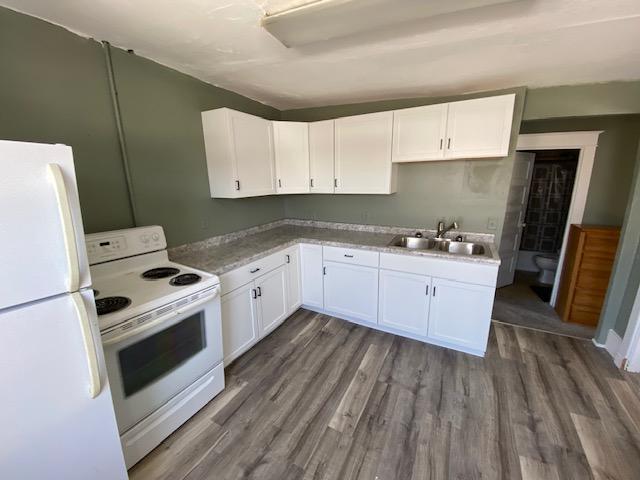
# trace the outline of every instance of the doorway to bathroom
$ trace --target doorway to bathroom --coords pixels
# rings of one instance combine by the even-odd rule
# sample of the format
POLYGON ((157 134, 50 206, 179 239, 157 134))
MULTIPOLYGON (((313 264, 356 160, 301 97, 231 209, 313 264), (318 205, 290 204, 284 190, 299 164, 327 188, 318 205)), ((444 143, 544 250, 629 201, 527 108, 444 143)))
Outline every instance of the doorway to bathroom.
POLYGON ((563 321, 554 308, 556 300, 570 225, 582 221, 599 132, 568 132, 558 133, 523 135, 519 137, 517 150, 508 198, 508 202, 499 249, 502 262, 499 275, 493 314, 493 320, 549 332, 584 338, 593 338, 595 331, 594 327, 563 321))

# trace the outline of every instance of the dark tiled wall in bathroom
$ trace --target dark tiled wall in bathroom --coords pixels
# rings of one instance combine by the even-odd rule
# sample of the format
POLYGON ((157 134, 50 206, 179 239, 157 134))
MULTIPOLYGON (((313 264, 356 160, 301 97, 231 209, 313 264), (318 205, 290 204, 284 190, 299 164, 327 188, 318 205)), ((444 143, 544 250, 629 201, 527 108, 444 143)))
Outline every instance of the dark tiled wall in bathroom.
POLYGON ((579 150, 551 150, 537 152, 533 170, 525 220, 526 224, 521 245, 521 250, 549 253, 557 253, 561 248, 564 230, 567 218, 576 173, 579 150))

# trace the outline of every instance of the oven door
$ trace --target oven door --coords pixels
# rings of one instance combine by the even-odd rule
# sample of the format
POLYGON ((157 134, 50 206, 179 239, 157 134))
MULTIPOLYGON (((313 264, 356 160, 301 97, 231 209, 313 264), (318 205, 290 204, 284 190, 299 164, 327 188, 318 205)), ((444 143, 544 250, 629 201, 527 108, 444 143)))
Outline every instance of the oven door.
POLYGON ((121 435, 183 390, 222 361, 222 348, 219 286, 211 294, 202 299, 154 319, 150 324, 131 328, 117 337, 103 338, 105 356, 119 431, 121 435))

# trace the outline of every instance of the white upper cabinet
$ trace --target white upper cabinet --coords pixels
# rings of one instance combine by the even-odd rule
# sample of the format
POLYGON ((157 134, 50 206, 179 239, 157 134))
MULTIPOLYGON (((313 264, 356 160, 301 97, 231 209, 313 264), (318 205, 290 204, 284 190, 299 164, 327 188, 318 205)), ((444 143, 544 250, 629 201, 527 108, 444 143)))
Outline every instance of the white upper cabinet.
POLYGON ((396 178, 397 166, 391 164, 391 154, 393 118, 393 111, 382 112, 335 119, 335 172, 336 178, 335 193, 364 194, 389 194, 396 192, 396 178))
POLYGON ((448 104, 438 104, 394 111, 393 136, 393 149, 392 158, 393 162, 410 162, 430 160, 443 160, 445 152, 444 145, 446 134, 448 104))
POLYGON ((467 158, 500 157, 508 155, 515 98, 515 94, 510 94, 450 103, 448 114, 446 148, 445 158, 467 158))
POLYGON ((310 171, 310 189, 311 193, 334 193, 334 120, 327 120, 309 123, 309 149, 310 171))
POLYGON ((298 122, 272 121, 274 140, 274 149, 276 169, 276 188, 278 194, 308 193, 310 184, 309 169, 309 138, 308 134, 309 128, 307 123, 298 122))
POLYGON ((202 112, 203 130, 211 196, 215 198, 237 198, 267 195, 275 193, 272 129, 270 121, 251 115, 225 108, 202 112))
POLYGON ((508 155, 515 98, 515 94, 498 96, 398 110, 394 112, 393 149, 393 159, 394 163, 467 158, 500 157, 508 155))

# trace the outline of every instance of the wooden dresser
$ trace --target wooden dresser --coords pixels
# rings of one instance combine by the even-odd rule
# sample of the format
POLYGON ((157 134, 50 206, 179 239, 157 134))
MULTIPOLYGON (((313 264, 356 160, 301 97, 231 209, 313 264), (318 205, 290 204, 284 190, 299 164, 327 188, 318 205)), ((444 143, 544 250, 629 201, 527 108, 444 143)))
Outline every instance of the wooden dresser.
POLYGON ((620 227, 586 225, 572 224, 570 229, 564 265, 561 278, 556 306, 556 310, 564 321, 594 326, 598 323, 615 257, 620 235, 620 227))

